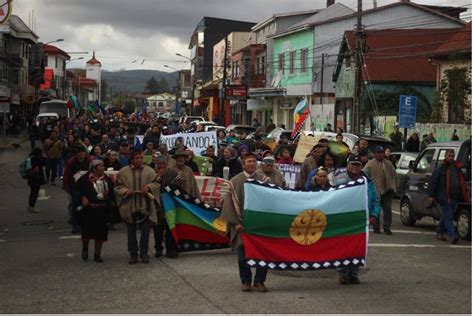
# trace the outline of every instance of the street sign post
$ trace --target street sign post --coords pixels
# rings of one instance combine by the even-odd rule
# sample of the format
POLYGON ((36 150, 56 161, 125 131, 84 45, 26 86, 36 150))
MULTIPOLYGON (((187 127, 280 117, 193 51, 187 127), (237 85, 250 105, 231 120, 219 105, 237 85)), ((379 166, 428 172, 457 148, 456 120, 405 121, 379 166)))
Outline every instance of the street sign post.
POLYGON ((399 110, 398 122, 400 128, 415 128, 416 124, 417 96, 412 96, 400 95, 399 110))

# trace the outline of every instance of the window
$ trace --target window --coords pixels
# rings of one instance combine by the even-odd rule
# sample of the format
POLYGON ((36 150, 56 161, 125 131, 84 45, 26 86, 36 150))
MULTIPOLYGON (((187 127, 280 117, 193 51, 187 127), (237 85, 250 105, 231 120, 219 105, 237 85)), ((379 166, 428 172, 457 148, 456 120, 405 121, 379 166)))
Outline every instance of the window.
POLYGON ((290 74, 293 74, 294 72, 294 67, 296 51, 291 51, 290 54, 290 71, 289 69, 290 74))
POLYGON ((56 55, 55 60, 55 68, 58 68, 58 58, 56 55))
POLYGON ((263 74, 265 74, 265 67, 266 69, 265 60, 265 56, 261 56, 261 63, 260 72, 258 73, 263 74))
POLYGON ((404 169, 408 170, 409 169, 409 165, 410 161, 412 161, 416 159, 410 156, 405 156, 400 164, 400 169, 404 169))
POLYGON ((429 149, 425 151, 420 159, 417 164, 415 169, 417 173, 426 173, 430 171, 430 167, 433 161, 435 152, 435 151, 434 147, 433 149, 429 149))
POLYGON ((307 56, 308 50, 306 47, 305 49, 301 49, 301 73, 305 73, 307 70, 307 56))
POLYGON ((284 61, 285 63, 284 53, 280 54, 279 55, 279 67, 278 69, 284 73, 284 61))
POLYGON ((345 59, 345 69, 350 69, 351 67, 351 56, 349 55, 347 55, 345 59))

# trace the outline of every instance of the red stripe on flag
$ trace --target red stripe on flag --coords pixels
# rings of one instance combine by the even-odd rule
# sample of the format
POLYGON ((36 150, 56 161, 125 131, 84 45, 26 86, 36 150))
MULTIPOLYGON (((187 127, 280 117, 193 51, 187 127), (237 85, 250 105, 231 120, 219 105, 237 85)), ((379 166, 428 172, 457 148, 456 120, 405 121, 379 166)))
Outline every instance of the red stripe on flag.
POLYGON ((327 238, 321 239, 313 245, 305 246, 298 244, 290 238, 279 238, 258 236, 242 233, 241 235, 244 243, 245 251, 245 258, 279 262, 312 262, 329 261, 343 258, 358 257, 366 257, 366 233, 356 234, 356 235, 327 238))
POLYGON ((224 244, 229 244, 229 239, 225 236, 219 235, 218 233, 214 233, 200 228, 195 226, 184 224, 176 224, 175 228, 170 231, 177 242, 181 240, 190 240, 203 243, 224 244))

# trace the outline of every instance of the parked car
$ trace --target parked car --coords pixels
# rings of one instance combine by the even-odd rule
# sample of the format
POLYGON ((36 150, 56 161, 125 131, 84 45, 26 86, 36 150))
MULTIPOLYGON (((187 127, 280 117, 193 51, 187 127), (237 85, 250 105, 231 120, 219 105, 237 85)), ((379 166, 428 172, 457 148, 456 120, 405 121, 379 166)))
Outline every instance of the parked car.
POLYGON ((183 115, 179 120, 179 124, 181 124, 185 122, 187 123, 191 123, 193 121, 197 121, 204 122, 206 121, 203 117, 199 116, 191 116, 183 115))
MULTIPOLYGON (((431 144, 419 154, 415 160, 410 162, 410 170, 407 174, 404 180, 402 190, 402 197, 400 203, 400 216, 403 224, 409 226, 415 225, 416 221, 426 216, 431 217, 437 220, 441 218, 442 211, 439 205, 433 207, 429 207, 427 190, 433 172, 444 159, 447 149, 453 149, 455 152, 455 159, 459 161, 463 164, 462 172, 465 176, 469 191, 469 195, 471 195, 471 140, 462 141, 456 141, 431 144)), ((471 204, 464 203, 460 203, 454 213, 454 218, 456 222, 457 231, 460 238, 467 239, 471 239, 471 204)))
POLYGON ((396 189, 395 193, 398 197, 401 191, 404 179, 409 170, 409 162, 415 160, 418 154, 419 153, 401 152, 394 152, 390 154, 390 159, 394 165, 397 175, 397 183, 399 184, 396 189))
POLYGON ((248 125, 236 125, 232 124, 227 127, 225 131, 226 131, 227 135, 231 130, 235 130, 237 136, 239 136, 243 133, 245 132, 248 135, 254 132, 255 132, 256 128, 252 126, 248 125))
POLYGON ((369 149, 371 152, 375 152, 375 147, 380 146, 381 146, 385 149, 389 148, 391 152, 395 152, 396 151, 395 144, 390 140, 384 137, 378 136, 362 135, 358 135, 356 136, 360 139, 362 138, 368 141, 369 145, 369 149))
POLYGON ((214 131, 225 130, 225 127, 217 125, 215 122, 209 121, 199 122, 201 121, 194 121, 192 122, 196 122, 196 124, 204 127, 204 131, 214 131))
POLYGON ((42 119, 46 119, 50 121, 58 120, 59 119, 59 115, 56 113, 51 113, 46 112, 38 114, 36 118, 35 117, 35 122, 36 126, 40 126, 39 125, 42 119))

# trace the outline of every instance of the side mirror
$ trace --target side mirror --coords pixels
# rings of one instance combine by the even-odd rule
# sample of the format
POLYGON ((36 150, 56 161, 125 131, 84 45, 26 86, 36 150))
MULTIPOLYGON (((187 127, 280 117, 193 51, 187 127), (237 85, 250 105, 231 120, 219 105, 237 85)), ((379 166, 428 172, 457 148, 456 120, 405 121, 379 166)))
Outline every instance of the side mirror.
POLYGON ((416 171, 414 170, 415 166, 415 160, 411 160, 410 162, 409 160, 409 169, 412 171, 416 171))

